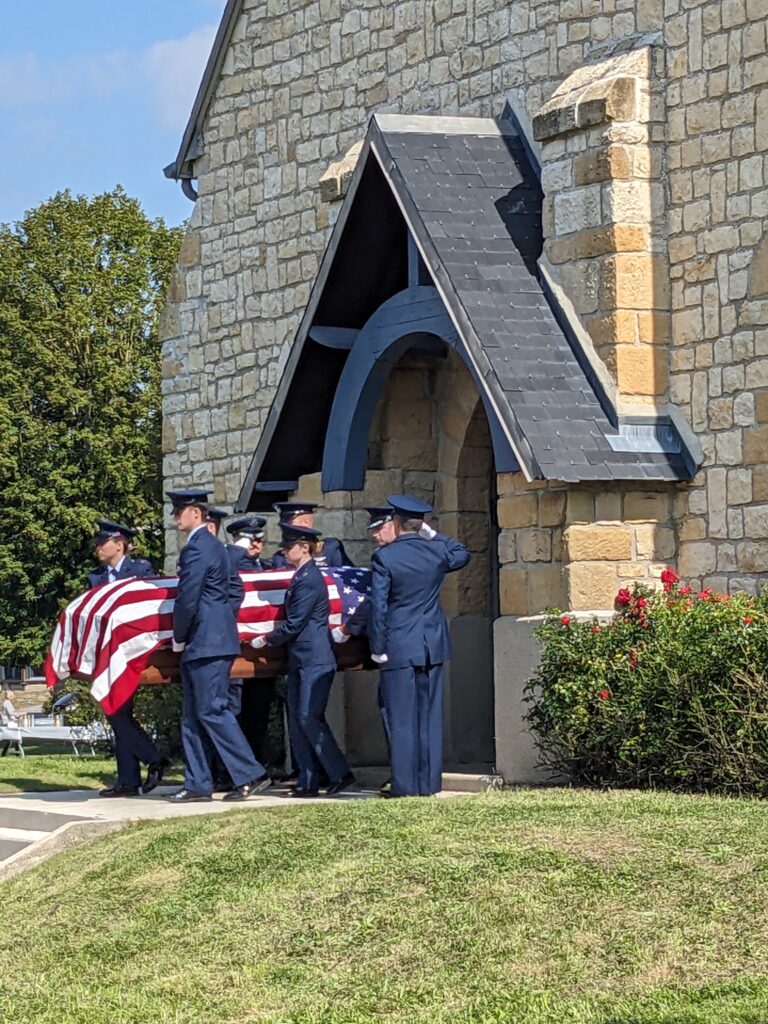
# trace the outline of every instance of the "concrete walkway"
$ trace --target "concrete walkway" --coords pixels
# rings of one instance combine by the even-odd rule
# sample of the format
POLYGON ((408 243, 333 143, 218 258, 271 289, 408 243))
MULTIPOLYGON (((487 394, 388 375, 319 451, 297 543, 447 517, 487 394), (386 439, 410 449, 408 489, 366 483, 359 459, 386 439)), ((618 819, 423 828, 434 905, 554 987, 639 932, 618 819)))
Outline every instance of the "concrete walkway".
POLYGON ((374 790, 355 790, 332 797, 321 796, 300 801, 290 797, 288 788, 275 788, 244 801, 225 801, 221 795, 215 795, 212 801, 177 805, 168 801, 167 797, 179 789, 179 785, 159 787, 147 796, 115 798, 103 798, 94 790, 77 790, 9 795, 0 795, 0 829, 4 824, 4 815, 10 811, 24 810, 77 816, 99 821, 131 821, 172 818, 198 814, 217 813, 239 809, 317 803, 330 803, 371 798, 376 795, 374 790))
MULTIPOLYGON (((386 778, 386 769, 363 769, 357 772, 359 785, 353 790, 332 797, 322 796, 300 801, 290 797, 288 788, 278 787, 244 801, 226 801, 219 795, 209 802, 174 805, 166 797, 178 789, 179 785, 159 787, 146 797, 120 798, 102 798, 94 789, 0 795, 0 881, 84 839, 121 828, 127 823, 144 820, 159 820, 205 814, 283 806, 301 806, 307 803, 338 805, 377 797, 379 784, 386 778)), ((498 788, 502 783, 500 777, 483 772, 476 772, 443 773, 443 797, 498 788)))
POLYGON ((288 789, 276 788, 242 802, 225 801, 220 795, 208 802, 173 805, 166 797, 180 788, 176 785, 158 788, 146 797, 102 799, 95 790, 76 790, 0 796, 0 881, 83 839, 118 829, 131 822, 145 820, 159 820, 203 814, 281 806, 298 806, 308 803, 337 804, 375 797, 376 791, 359 789, 332 797, 321 796, 300 801, 290 797, 288 789))

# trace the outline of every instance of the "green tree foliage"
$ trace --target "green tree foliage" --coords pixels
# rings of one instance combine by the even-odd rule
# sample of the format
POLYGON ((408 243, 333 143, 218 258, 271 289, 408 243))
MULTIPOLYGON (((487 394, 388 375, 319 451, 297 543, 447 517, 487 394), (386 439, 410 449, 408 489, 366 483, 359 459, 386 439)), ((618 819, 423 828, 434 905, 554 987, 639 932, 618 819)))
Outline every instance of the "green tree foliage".
POLYGON ((120 189, 91 198, 61 192, 29 213, 17 224, 0 226, 0 660, 36 663, 45 652, 59 607, 83 589, 87 572, 94 566, 90 541, 95 516, 126 520, 141 528, 136 550, 157 563, 162 555, 161 504, 161 443, 159 314, 181 241, 181 231, 148 219, 137 202, 120 189))

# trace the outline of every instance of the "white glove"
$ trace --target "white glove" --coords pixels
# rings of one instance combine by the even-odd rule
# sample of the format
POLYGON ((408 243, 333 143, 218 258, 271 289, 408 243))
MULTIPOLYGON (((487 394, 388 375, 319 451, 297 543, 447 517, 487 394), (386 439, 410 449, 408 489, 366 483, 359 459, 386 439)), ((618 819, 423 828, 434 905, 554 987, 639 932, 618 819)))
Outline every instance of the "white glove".
POLYGON ((331 630, 331 636, 335 644, 342 644, 348 641, 350 637, 350 635, 337 626, 331 630))
POLYGON ((262 635, 251 640, 250 645, 255 649, 259 649, 265 647, 267 644, 266 636, 262 635))
POLYGON ((437 531, 432 528, 428 523, 424 522, 423 521, 418 531, 418 536, 424 539, 431 540, 437 535, 437 531))
POLYGON ((172 642, 172 650, 176 653, 180 653, 184 651, 186 645, 185 642, 178 642, 174 639, 172 642))
POLYGON ((385 654, 378 655, 372 654, 371 658, 375 663, 380 664, 385 664, 388 660, 388 656, 385 654))

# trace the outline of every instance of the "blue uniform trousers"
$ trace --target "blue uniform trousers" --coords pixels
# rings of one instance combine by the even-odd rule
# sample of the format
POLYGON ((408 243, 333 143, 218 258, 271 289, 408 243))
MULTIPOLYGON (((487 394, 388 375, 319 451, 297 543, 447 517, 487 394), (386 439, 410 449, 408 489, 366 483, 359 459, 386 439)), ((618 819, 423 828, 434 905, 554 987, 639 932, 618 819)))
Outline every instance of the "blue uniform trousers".
POLYGON ((182 737, 186 764, 185 787, 196 792, 210 794, 213 788, 211 765, 213 750, 219 755, 236 788, 265 775, 265 769, 255 758, 229 706, 230 690, 229 672, 233 657, 218 657, 191 660, 181 664, 183 702, 182 709, 182 737))
POLYGON ((440 792, 442 783, 443 689, 443 665, 381 670, 381 690, 389 724, 391 748, 392 792, 395 796, 428 795, 440 792))
POLYGON ((382 682, 380 678, 377 696, 377 702, 388 752, 391 754, 391 737, 388 711, 384 701, 382 682))
POLYGON ((117 763, 117 786, 139 787, 141 783, 141 763, 151 764, 160 762, 162 758, 155 744, 135 718, 133 714, 133 699, 132 697, 113 714, 107 717, 114 735, 115 756, 117 763))
MULTIPOLYGON (((234 788, 228 773, 218 753, 213 749, 211 761, 211 770, 215 788, 228 789, 234 788)), ((227 707, 239 722, 242 706, 243 679, 230 679, 229 683, 227 707)))
POLYGON ((290 739, 299 770, 298 788, 316 790, 320 783, 320 768, 324 769, 330 781, 334 782, 345 776, 349 771, 347 760, 339 747, 325 718, 325 712, 336 669, 332 667, 324 669, 290 669, 288 674, 287 697, 290 739))

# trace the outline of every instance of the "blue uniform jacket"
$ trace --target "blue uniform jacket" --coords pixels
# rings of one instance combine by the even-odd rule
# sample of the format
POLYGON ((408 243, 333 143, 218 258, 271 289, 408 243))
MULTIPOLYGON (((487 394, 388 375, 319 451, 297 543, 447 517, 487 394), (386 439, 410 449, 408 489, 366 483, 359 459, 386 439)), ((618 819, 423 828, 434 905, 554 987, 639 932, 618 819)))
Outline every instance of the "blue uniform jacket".
MULTIPOLYGON (((353 566, 354 564, 347 554, 341 541, 333 537, 328 537, 323 539, 323 550, 313 558, 320 569, 344 566, 353 566)), ((280 550, 271 557, 271 568, 291 568, 280 550)))
POLYGON ((274 568, 271 559, 265 559, 258 556, 254 557, 249 556, 246 548, 240 547, 234 544, 228 544, 226 547, 227 554, 230 560, 230 565, 233 570, 237 572, 258 572, 274 568))
MULTIPOLYGON (((144 559, 133 559, 126 557, 123 562, 116 576, 117 579, 152 577, 156 574, 150 562, 144 559)), ((97 570, 88 574, 89 587, 95 587, 107 582, 108 566, 104 565, 97 570)))
POLYGON ((183 547, 178 560, 179 581, 174 608, 174 641, 187 644, 180 658, 184 662, 198 659, 235 656, 241 652, 236 625, 236 611, 242 599, 242 583, 236 573, 231 570, 225 547, 205 529, 198 529, 183 547))
POLYGON ((450 644, 446 620, 439 599, 441 585, 446 574, 464 567, 470 559, 470 553, 462 544, 438 533, 432 540, 424 540, 416 534, 403 534, 391 543, 376 550, 372 558, 372 579, 370 641, 371 652, 376 655, 387 654, 387 661, 383 667, 393 669, 417 666, 441 664, 450 658, 450 644))
POLYGON ((328 627, 329 605, 326 583, 320 570, 314 561, 310 560, 296 572, 286 590, 284 604, 284 617, 266 637, 268 646, 289 645, 288 653, 289 669, 322 669, 335 668, 336 663, 328 627))

